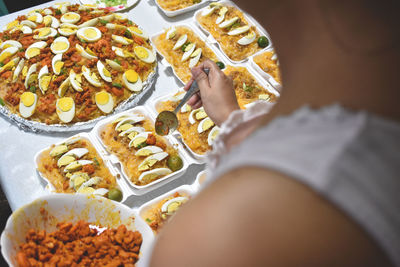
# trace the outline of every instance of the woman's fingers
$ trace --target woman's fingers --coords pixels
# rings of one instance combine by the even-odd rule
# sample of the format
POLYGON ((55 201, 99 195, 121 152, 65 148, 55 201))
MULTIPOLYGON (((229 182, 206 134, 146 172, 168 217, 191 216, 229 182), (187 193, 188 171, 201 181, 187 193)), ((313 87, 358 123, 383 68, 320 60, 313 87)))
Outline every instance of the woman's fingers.
POLYGON ((194 81, 193 76, 190 81, 185 85, 183 89, 186 91, 188 91, 188 90, 194 81))
POLYGON ((201 98, 199 94, 197 93, 195 94, 189 99, 187 103, 191 106, 195 105, 197 102, 201 101, 201 98))

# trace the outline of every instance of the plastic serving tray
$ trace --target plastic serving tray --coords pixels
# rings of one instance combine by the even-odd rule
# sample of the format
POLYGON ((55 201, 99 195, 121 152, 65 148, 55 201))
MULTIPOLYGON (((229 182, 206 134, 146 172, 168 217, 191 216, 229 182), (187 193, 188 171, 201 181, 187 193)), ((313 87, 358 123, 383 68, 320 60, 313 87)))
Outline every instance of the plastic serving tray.
POLYGON ((282 87, 282 85, 278 82, 269 74, 263 71, 254 61, 254 57, 258 55, 266 52, 270 52, 274 50, 271 46, 269 49, 260 51, 250 57, 250 66, 255 70, 265 79, 278 90, 280 91, 282 87))

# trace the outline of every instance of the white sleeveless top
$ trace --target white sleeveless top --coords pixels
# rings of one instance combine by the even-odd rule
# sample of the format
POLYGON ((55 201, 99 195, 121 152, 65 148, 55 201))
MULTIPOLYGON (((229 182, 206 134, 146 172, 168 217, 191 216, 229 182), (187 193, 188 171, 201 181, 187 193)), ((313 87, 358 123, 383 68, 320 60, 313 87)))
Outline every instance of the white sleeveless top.
POLYGON ((265 103, 259 103, 245 111, 235 111, 223 125, 219 136, 215 142, 213 152, 210 153, 207 169, 208 184, 229 171, 246 166, 262 167, 278 171, 305 184, 339 208, 363 228, 385 252, 396 266, 400 266, 400 124, 365 112, 350 112, 337 105, 331 106, 315 111, 305 106, 289 116, 277 118, 265 126, 257 130, 240 144, 232 148, 228 153, 225 148, 224 140, 228 134, 242 123, 267 112, 271 106, 265 103))

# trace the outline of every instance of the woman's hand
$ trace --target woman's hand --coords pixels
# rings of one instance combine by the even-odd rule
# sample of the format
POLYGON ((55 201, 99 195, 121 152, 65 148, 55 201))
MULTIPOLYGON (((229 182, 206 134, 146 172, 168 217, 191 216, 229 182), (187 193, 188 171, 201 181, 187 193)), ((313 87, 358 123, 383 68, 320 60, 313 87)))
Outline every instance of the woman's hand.
POLYGON ((219 126, 227 119, 231 112, 239 108, 233 86, 232 80, 224 74, 214 62, 210 60, 206 60, 197 67, 192 68, 192 78, 184 88, 187 91, 195 79, 200 87, 200 94, 195 94, 187 103, 194 108, 200 108, 202 105, 209 117, 219 126), (208 75, 202 70, 208 68, 210 71, 208 75))

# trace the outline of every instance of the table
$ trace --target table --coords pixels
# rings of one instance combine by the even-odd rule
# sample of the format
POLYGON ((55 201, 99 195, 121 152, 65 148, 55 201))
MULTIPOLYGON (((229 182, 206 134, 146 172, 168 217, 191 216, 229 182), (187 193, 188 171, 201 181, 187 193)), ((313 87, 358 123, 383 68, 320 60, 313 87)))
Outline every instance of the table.
MULTIPOLYGON (((0 183, 13 211, 25 204, 29 203, 35 199, 48 193, 45 189, 45 183, 41 180, 36 172, 33 159, 36 152, 50 145, 75 134, 77 132, 57 133, 39 133, 25 132, 21 130, 13 123, 8 120, 4 116, 0 116, 0 143, 1 147, 0 158, 0 183)), ((142 27, 150 36, 175 23, 186 23, 192 20, 194 11, 183 14, 173 18, 166 17, 157 7, 154 0, 140 0, 138 4, 132 9, 128 11, 129 18, 142 27)), ((150 200, 182 184, 191 184, 195 179, 197 173, 204 169, 204 165, 199 165, 195 164, 190 166, 184 175, 153 191, 141 196, 131 196, 123 203, 131 207, 137 207, 150 200)), ((167 93, 176 88, 183 86, 173 75, 171 70, 166 68, 161 64, 159 64, 158 71, 158 77, 149 94, 142 100, 140 104, 167 93)), ((8 22, 20 15, 25 14, 29 11, 34 9, 47 7, 59 1, 53 1, 45 4, 0 17, 0 27, 2 27, 8 22)), ((70 0, 71 3, 78 2, 70 0)))

